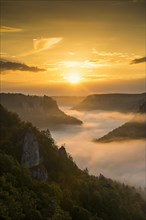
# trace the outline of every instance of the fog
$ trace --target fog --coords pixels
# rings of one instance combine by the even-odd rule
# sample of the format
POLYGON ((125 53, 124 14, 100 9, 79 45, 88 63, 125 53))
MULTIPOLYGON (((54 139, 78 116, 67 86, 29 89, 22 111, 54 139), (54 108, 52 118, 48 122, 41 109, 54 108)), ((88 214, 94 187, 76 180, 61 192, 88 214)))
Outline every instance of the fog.
POLYGON ((62 130, 52 131, 52 135, 58 145, 60 146, 64 143, 68 153, 72 156, 74 160, 81 169, 88 168, 90 174, 98 175, 101 173, 105 176, 131 185, 138 186, 145 186, 145 150, 146 142, 143 140, 131 140, 124 142, 101 143, 97 143, 93 142, 93 139, 101 137, 110 131, 122 124, 133 118, 133 114, 126 114, 115 112, 103 112, 99 111, 85 112, 81 112, 70 110, 66 108, 61 108, 68 114, 74 116, 82 120, 85 123, 81 126, 66 126, 61 129, 62 130))

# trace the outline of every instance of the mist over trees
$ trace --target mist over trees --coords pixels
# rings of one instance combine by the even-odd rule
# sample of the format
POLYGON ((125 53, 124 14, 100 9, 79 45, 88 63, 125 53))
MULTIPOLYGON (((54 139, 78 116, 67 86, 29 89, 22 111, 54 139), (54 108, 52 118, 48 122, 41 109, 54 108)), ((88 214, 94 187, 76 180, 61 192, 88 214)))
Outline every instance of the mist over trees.
POLYGON ((28 220, 61 220, 114 220, 145 220, 145 202, 135 188, 112 180, 105 177, 101 174, 97 177, 89 175, 88 170, 80 170, 74 162, 71 156, 66 152, 65 147, 62 151, 56 145, 49 132, 41 132, 31 124, 29 123, 22 122, 16 114, 9 112, 4 108, 0 106, 1 121, 0 146, 0 218, 8 220, 19 220, 23 219, 28 220), (32 178, 30 170, 21 164, 21 160, 23 149, 23 145, 24 137, 29 128, 35 135, 38 142, 42 165, 46 168, 48 175, 48 180, 40 180, 32 178))

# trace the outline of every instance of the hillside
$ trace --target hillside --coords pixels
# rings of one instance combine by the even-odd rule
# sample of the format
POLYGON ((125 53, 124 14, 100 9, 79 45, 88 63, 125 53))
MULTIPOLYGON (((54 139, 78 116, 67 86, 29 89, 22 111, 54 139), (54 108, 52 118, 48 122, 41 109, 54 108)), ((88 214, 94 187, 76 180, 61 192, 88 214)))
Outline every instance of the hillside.
POLYGON ((38 96, 32 96, 20 94, 1 93, 0 96, 0 101, 2 105, 8 109, 17 113, 23 120, 27 121, 32 122, 35 126, 43 128, 54 128, 59 126, 60 125, 66 124, 81 125, 82 123, 80 120, 73 117, 67 115, 62 111, 59 109, 57 104, 55 100, 54 101, 51 97, 45 96, 42 97, 38 96))
POLYGON ((22 122, 16 114, 9 112, 0 105, 0 122, 1 126, 0 139, 0 219, 10 220, 96 220, 145 220, 145 203, 135 188, 117 182, 107 178, 101 174, 97 177, 88 175, 88 170, 81 171, 73 161, 71 157, 66 151, 64 147, 59 148, 55 145, 50 133, 49 130, 41 132, 29 123, 22 122))
POLYGON ((136 112, 141 104, 145 101, 146 97, 146 93, 141 93, 143 94, 100 94, 90 95, 85 98, 82 102, 74 107, 72 108, 75 110, 83 111, 100 110, 110 111, 129 112, 136 112))
POLYGON ((82 101, 83 101, 85 97, 83 96, 52 96, 53 99, 57 102, 58 106, 72 106, 70 107, 75 106, 78 104, 82 101))
POLYGON ((133 118, 133 119, 119 127, 110 132, 104 136, 98 139, 97 141, 100 142, 104 142, 119 141, 131 139, 145 139, 146 137, 146 102, 144 102, 140 107, 138 112, 137 112, 133 118))

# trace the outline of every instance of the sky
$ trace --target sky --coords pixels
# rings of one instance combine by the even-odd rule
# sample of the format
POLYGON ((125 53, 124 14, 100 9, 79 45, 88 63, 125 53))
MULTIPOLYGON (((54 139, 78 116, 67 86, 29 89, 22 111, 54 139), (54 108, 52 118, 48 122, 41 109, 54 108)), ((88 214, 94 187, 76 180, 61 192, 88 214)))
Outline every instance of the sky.
POLYGON ((76 0, 72 1, 68 0, 63 1, 59 0, 52 1, 50 0, 42 1, 38 0, 22 1, 17 1, 11 0, 7 1, 1 0, 1 91, 6 92, 20 92, 28 94, 51 95, 86 95, 94 93, 105 93, 120 92, 137 93, 144 92, 145 88, 145 64, 146 60, 145 45, 145 0, 96 0, 92 1, 76 0))

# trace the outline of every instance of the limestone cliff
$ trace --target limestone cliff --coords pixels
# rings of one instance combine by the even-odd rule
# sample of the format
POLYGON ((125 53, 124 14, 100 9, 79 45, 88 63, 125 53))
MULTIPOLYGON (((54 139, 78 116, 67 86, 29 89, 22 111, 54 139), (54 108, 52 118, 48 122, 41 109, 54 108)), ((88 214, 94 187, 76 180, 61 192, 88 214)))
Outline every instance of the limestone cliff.
POLYGON ((67 154, 66 150, 64 146, 61 146, 58 151, 59 155, 62 157, 63 157, 67 158, 67 154))
POLYGON ((30 170, 32 177, 33 177, 40 180, 44 180, 48 179, 48 173, 46 169, 43 165, 39 165, 39 166, 31 168, 30 170))
POLYGON ((0 100, 1 104, 9 110, 12 111, 16 112, 20 117, 22 119, 25 121, 28 121, 32 123, 36 126, 42 129, 47 128, 51 129, 54 128, 58 127, 61 125, 69 124, 76 125, 81 125, 82 123, 83 122, 78 119, 70 116, 66 114, 58 107, 57 102, 50 97, 43 95, 45 96, 32 96, 20 94, 1 93, 0 96, 0 100))
POLYGON ((26 166, 26 167, 31 168, 35 166, 39 165, 40 160, 39 155, 39 148, 37 140, 33 132, 31 131, 33 130, 28 130, 24 138, 23 151, 21 163, 26 166))
POLYGON ((35 178, 40 179, 46 179, 48 178, 48 174, 46 169, 43 165, 42 160, 43 162, 42 158, 40 161, 39 145, 37 139, 35 135, 31 129, 28 129, 28 130, 25 135, 24 140, 23 147, 23 151, 21 160, 21 164, 22 164, 28 168, 29 168, 30 171, 32 176, 35 178))

